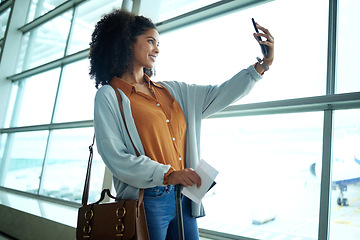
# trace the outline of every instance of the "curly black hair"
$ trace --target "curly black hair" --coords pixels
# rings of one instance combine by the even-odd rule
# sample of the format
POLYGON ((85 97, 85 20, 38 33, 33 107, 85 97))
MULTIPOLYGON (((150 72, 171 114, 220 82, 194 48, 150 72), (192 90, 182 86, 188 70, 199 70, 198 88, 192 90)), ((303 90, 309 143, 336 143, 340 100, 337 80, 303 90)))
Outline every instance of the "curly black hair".
MULTIPOLYGON (((133 57, 132 46, 136 41, 136 37, 143 34, 150 29, 156 29, 156 27, 150 19, 145 17, 136 15, 132 13, 122 10, 116 9, 103 17, 96 25, 90 43, 90 53, 89 57, 90 61, 90 72, 89 72, 91 79, 95 79, 95 87, 98 88, 100 86, 108 84, 114 76, 121 77, 125 72, 133 70, 134 56, 133 57)), ((144 72, 148 75, 151 76, 153 72, 151 69, 144 68, 144 72)))

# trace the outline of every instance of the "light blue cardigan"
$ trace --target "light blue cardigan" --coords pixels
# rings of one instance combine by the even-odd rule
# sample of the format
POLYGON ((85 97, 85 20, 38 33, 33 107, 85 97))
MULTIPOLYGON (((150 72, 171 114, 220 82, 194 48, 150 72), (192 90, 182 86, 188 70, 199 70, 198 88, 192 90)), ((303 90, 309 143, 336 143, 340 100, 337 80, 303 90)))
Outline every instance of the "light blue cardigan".
MULTIPOLYGON (((113 174, 114 185, 117 193, 117 197, 125 199, 138 199, 139 188, 149 188, 157 186, 163 186, 164 175, 169 169, 171 165, 164 165, 156 162, 144 155, 144 150, 131 113, 130 102, 126 95, 120 90, 119 90, 123 100, 123 104, 126 122, 132 139, 141 156, 137 157, 125 129, 114 90, 110 86, 106 85, 99 89, 95 97, 94 116, 94 124, 97 147, 98 151, 106 165, 113 174)), ((166 87, 181 107, 186 118, 187 126, 186 168, 195 168, 199 162, 200 156, 200 142, 201 120, 223 109, 235 101, 247 94, 261 77, 251 65, 250 67, 239 72, 229 80, 218 86, 207 86, 191 85, 179 82, 157 82, 166 87)), ((202 207, 193 202, 192 209, 192 215, 195 217, 204 216, 204 211, 202 207)))

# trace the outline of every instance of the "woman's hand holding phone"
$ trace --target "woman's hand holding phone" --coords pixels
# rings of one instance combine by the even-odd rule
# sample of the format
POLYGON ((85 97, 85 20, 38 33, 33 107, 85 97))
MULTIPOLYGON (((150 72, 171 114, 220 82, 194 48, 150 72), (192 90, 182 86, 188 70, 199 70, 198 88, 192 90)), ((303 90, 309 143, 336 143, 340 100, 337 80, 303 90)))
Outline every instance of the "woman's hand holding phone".
POLYGON ((272 64, 274 57, 274 38, 269 31, 269 30, 256 23, 254 19, 252 17, 252 22, 256 32, 254 35, 255 39, 257 40, 261 47, 264 57, 263 61, 268 67, 272 64), (265 41, 260 37, 264 37, 266 39, 265 41), (259 28, 261 31, 263 32, 259 32, 259 28))

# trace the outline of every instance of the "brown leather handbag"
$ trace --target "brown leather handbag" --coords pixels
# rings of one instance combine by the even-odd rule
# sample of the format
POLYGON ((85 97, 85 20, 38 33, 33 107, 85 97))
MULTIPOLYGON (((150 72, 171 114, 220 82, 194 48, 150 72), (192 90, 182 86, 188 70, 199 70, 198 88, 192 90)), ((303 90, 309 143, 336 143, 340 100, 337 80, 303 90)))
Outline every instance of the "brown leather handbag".
MULTIPOLYGON (((93 148, 95 136, 94 136, 92 144, 89 148, 90 152, 82 200, 82 207, 79 208, 78 213, 78 219, 76 233, 76 240, 148 240, 149 236, 147 226, 143 198, 144 192, 143 188, 139 191, 139 199, 129 200, 119 199, 111 195, 110 190, 108 189, 104 189, 101 194, 100 200, 92 204, 88 204, 89 185, 91 168, 93 156, 93 148), (114 202, 101 204, 106 194, 117 201, 114 202)), ((121 113, 128 133, 123 110, 121 97, 117 89, 113 85, 118 100, 121 113)), ((138 157, 140 155, 132 142, 132 143, 138 157)))

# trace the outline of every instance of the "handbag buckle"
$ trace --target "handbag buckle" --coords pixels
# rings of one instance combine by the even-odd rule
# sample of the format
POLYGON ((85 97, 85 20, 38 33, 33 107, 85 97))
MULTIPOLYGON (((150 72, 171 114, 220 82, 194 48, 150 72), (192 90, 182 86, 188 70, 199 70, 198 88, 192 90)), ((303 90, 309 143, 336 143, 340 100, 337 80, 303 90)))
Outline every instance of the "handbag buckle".
POLYGON ((84 215, 85 215, 84 218, 85 216, 85 220, 89 220, 92 219, 92 218, 94 214, 93 215, 93 210, 87 211, 89 210, 87 210, 84 215))
POLYGON ((116 213, 117 216, 123 218, 125 216, 126 212, 126 211, 125 207, 122 207, 121 211, 122 209, 122 214, 120 214, 121 212, 120 213, 120 208, 117 208, 116 213))
POLYGON ((124 230, 125 227, 123 223, 119 224, 121 223, 117 224, 116 225, 116 232, 119 232, 115 235, 117 236, 121 236, 122 238, 124 230))

